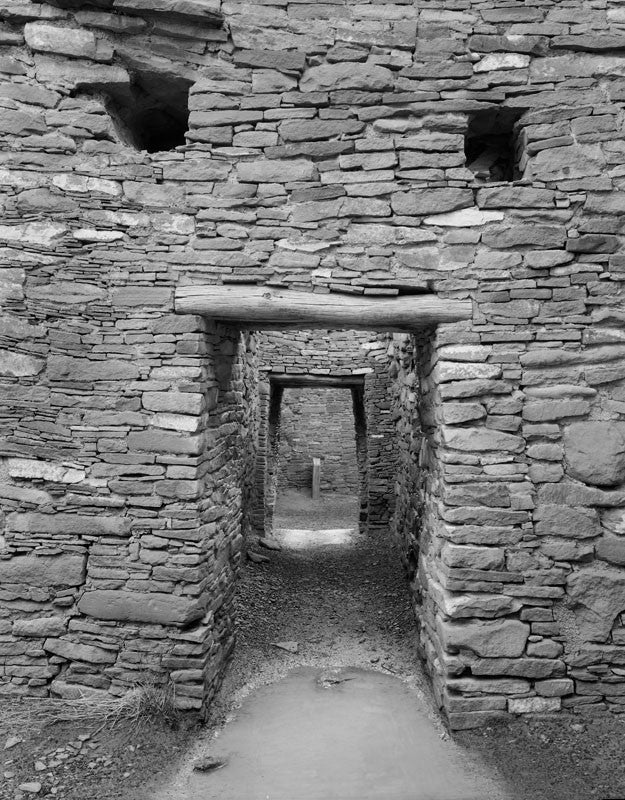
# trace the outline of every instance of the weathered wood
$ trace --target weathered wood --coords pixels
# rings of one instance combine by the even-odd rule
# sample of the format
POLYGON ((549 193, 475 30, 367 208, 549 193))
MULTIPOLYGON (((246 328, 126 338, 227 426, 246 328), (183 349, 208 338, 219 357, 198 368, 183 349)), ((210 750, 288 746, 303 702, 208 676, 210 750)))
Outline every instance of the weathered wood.
POLYGON ((312 470, 312 499, 317 502, 320 498, 321 472, 321 459, 317 457, 313 457, 312 461, 313 465, 312 470))
POLYGON ((269 373, 269 379, 272 384, 283 387, 292 388, 303 388, 307 387, 322 388, 339 388, 352 389, 364 386, 365 374, 355 374, 342 376, 326 375, 294 374, 295 373, 269 373))
POLYGON ((175 296, 176 313, 188 313, 204 315, 218 321, 252 329, 275 328, 307 328, 409 331, 442 323, 470 319, 472 314, 472 301, 443 299, 433 294, 402 296, 391 298, 353 295, 309 293, 285 289, 276 290, 268 287, 241 285, 234 286, 203 285, 178 287, 175 296))

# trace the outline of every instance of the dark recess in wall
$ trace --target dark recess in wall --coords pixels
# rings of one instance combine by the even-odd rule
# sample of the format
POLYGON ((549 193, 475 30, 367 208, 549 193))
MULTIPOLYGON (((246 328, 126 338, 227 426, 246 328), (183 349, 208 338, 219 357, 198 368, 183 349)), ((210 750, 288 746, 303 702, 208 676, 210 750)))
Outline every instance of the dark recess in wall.
POLYGON ((107 96, 107 109, 115 124, 121 139, 130 146, 153 153, 171 150, 186 143, 185 135, 188 129, 188 98, 190 82, 179 77, 150 74, 135 75, 135 81, 130 91, 118 92, 109 92, 107 96))
POLYGON ((516 156, 516 145, 515 124, 524 110, 499 108, 482 111, 471 116, 465 137, 466 166, 475 173, 476 179, 486 182, 513 181, 519 177, 518 164, 516 156))

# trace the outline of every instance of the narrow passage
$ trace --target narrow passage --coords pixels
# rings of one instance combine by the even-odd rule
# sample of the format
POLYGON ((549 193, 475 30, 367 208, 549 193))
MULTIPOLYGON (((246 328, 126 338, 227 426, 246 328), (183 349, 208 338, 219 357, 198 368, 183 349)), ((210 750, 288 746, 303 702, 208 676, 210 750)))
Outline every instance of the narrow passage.
POLYGON ((358 524, 358 498, 324 493, 317 504, 304 492, 289 490, 280 494, 274 519, 274 536, 283 548, 280 552, 261 551, 271 557, 268 564, 247 566, 239 587, 238 597, 239 639, 233 668, 245 681, 264 683, 279 677, 295 666, 350 666, 381 668, 406 678, 419 690, 427 692, 427 681, 419 668, 416 646, 418 636, 399 557, 392 546, 388 531, 360 532, 358 524), (298 642, 298 652, 292 655, 275 647, 276 642, 298 642))
POLYGON ((281 551, 262 550, 271 560, 262 564, 246 563, 238 589, 239 638, 235 655, 213 710, 212 728, 205 732, 170 785, 150 796, 156 800, 338 800, 504 800, 508 796, 497 781, 475 762, 469 763, 461 751, 444 733, 416 653, 417 632, 401 567, 387 530, 365 534, 358 531, 358 499, 325 494, 317 505, 303 493, 291 490, 283 495, 276 512, 273 530, 281 551), (209 757, 227 761, 223 768, 203 772, 192 768, 209 757))

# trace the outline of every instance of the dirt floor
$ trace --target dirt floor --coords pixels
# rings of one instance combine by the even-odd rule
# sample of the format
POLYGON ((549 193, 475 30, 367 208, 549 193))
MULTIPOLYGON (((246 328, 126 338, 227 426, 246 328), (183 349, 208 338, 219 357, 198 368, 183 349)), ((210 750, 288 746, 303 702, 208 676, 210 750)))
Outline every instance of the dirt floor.
POLYGON ((63 800, 92 800, 94 793, 103 800, 133 800, 142 794, 146 781, 159 780, 186 750, 198 731, 197 725, 183 723, 176 728, 159 719, 145 719, 139 722, 121 720, 114 724, 112 719, 104 723, 100 717, 68 722, 50 722, 47 708, 43 720, 40 708, 16 699, 3 698, 0 703, 0 800, 25 800, 32 797, 59 798, 63 800))
MULTIPOLYGON (((316 546, 304 547, 311 534, 290 534, 289 545, 278 551, 254 548, 270 561, 246 564, 238 590, 239 635, 236 653, 207 725, 199 730, 192 719, 184 719, 174 728, 164 720, 147 719, 139 723, 123 720, 103 724, 101 719, 42 725, 39 715, 26 713, 33 705, 7 698, 0 699, 0 800, 21 800, 31 797, 55 797, 64 800, 90 800, 94 796, 124 800, 150 800, 156 787, 164 784, 198 739, 208 739, 254 689, 283 677, 295 666, 348 666, 379 670, 398 676, 420 697, 441 737, 448 736, 437 713, 416 654, 416 631, 399 559, 387 536, 344 533, 355 524, 357 509, 352 498, 325 498, 318 509, 305 496, 291 494, 283 502, 274 521, 278 540, 281 531, 334 529, 332 534, 318 534, 316 546), (3 750, 15 737, 23 740, 3 750)), ((469 758, 482 762, 501 775, 513 800, 606 800, 625 799, 625 722, 619 717, 606 714, 596 718, 565 714, 557 718, 526 718, 480 730, 453 735, 469 758)))

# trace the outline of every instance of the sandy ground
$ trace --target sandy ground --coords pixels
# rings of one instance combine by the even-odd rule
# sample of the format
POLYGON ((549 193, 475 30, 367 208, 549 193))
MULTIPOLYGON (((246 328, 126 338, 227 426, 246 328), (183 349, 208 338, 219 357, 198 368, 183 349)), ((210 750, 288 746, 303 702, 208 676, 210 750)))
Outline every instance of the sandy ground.
MULTIPOLYGON (((350 498, 325 498, 322 507, 313 509, 309 500, 301 495, 287 497, 276 518, 276 531, 291 529, 290 547, 278 552, 262 550, 270 562, 245 565, 238 589, 239 641, 223 686, 212 707, 208 724, 199 730, 190 719, 176 729, 152 721, 140 726, 123 721, 103 726, 100 720, 42 726, 34 719, 28 725, 18 700, 0 699, 0 800, 22 800, 28 797, 57 797, 66 800, 90 800, 94 796, 124 800, 152 800, 198 751, 257 688, 275 682, 297 667, 359 667, 400 677, 423 707, 441 739, 448 736, 435 708, 416 650, 416 629, 398 555, 386 535, 344 534, 355 525, 356 505, 350 498), (303 546, 316 536, 301 532, 333 528, 334 534, 318 534, 314 547, 303 546), (37 795, 17 789, 26 782, 41 783, 37 795), (4 751, 4 743, 17 734, 23 741, 4 751)), ((492 773, 500 775, 512 800, 576 800, 625 798, 625 724, 620 717, 605 714, 593 719, 574 714, 548 718, 525 718, 489 728, 454 735, 453 742, 473 764, 486 764, 492 773)))

